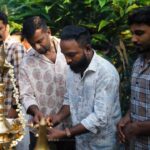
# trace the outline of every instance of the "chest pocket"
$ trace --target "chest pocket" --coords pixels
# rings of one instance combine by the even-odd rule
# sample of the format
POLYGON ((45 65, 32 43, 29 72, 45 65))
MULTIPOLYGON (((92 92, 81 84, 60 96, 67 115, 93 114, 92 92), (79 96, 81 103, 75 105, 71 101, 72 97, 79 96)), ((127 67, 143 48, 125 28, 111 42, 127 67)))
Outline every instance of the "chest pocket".
POLYGON ((135 77, 133 75, 132 80, 132 85, 131 102, 131 108, 134 116, 134 114, 137 116, 141 116, 143 119, 142 120, 139 118, 142 122, 143 121, 149 119, 150 119, 150 75, 147 74, 147 72, 143 72, 143 74, 141 74, 135 77))
POLYGON ((83 98, 82 97, 78 95, 70 94, 69 98, 70 104, 71 105, 75 108, 77 108, 78 107, 80 102, 81 102, 83 98))

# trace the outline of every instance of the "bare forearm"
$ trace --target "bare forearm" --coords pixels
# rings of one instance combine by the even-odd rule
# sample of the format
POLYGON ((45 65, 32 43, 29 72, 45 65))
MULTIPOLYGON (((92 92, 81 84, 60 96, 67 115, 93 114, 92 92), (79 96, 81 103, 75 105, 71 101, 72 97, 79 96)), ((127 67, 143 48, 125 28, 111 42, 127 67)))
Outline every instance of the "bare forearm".
POLYGON ((32 105, 28 108, 27 113, 28 114, 29 114, 33 116, 34 116, 39 110, 38 106, 34 105, 32 105))
POLYGON ((138 129, 139 131, 139 135, 145 136, 149 136, 150 134, 150 121, 144 121, 142 122, 137 122, 138 129))
POLYGON ((59 130, 55 128, 50 128, 48 129, 49 131, 48 139, 50 140, 53 139, 51 140, 56 139, 58 138, 58 139, 67 137, 79 135, 85 133, 89 131, 87 130, 86 129, 82 124, 79 124, 69 129, 67 128, 64 130, 59 130))
POLYGON ((61 131, 61 136, 59 138, 67 137, 74 136, 82 134, 89 132, 82 124, 79 124, 69 129, 67 127, 65 130, 61 131))
POLYGON ((59 112, 57 114, 58 118, 58 122, 60 122, 66 118, 70 115, 70 109, 69 105, 63 105, 59 112))
POLYGON ((71 134, 71 136, 75 136, 78 135, 89 132, 82 124, 79 124, 69 129, 71 134))
POLYGON ((130 112, 131 114, 130 110, 130 108, 126 113, 124 117, 129 118, 130 118, 130 112))

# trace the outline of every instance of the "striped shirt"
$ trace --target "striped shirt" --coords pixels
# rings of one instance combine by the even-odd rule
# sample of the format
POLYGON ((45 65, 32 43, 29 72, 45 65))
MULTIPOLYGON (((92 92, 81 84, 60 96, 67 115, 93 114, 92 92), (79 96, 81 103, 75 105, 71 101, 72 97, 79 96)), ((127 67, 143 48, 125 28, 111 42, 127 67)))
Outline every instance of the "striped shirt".
MULTIPOLYGON (((132 77, 131 84, 131 117, 132 121, 145 121, 150 120, 150 61, 145 64, 144 65, 144 61, 143 57, 139 57, 136 61, 133 67, 132 77)), ((150 150, 150 136, 138 136, 132 141, 133 144, 133 148, 131 149, 142 150, 150 150)))
MULTIPOLYGON (((18 79, 19 69, 19 65, 23 57, 24 53, 24 48, 21 43, 19 43, 16 39, 11 37, 10 35, 5 41, 4 44, 4 48, 6 56, 6 60, 14 67, 14 73, 16 81, 16 84, 18 88, 18 79)), ((7 74, 3 79, 4 82, 6 86, 6 98, 5 102, 6 106, 6 110, 10 110, 9 109, 11 105, 11 102, 13 98, 13 88, 12 84, 10 80, 10 76, 7 74)), ((1 79, 1 74, 0 77, 1 79)))

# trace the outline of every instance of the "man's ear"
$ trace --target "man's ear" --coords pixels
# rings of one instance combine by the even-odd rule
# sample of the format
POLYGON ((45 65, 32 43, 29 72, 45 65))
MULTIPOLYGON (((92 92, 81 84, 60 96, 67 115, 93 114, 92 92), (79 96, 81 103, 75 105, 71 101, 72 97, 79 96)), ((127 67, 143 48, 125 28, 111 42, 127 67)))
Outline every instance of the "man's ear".
POLYGON ((51 31, 49 27, 47 27, 47 31, 51 36, 51 31))
POLYGON ((89 52, 91 51, 91 46, 92 45, 88 44, 86 46, 86 51, 89 52))
POLYGON ((88 44, 84 47, 84 52, 88 59, 91 55, 91 50, 92 52, 91 47, 91 46, 92 45, 88 44))
POLYGON ((9 24, 8 23, 6 26, 6 30, 9 34, 10 28, 9 24))

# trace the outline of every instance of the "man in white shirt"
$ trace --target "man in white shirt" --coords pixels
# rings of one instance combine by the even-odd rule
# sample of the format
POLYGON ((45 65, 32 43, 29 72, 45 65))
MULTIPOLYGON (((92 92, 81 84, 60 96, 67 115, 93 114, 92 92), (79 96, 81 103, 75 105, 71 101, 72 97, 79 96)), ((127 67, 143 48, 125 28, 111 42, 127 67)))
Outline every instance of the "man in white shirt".
POLYGON ((66 26, 62 31, 61 36, 61 40, 60 44, 62 52, 65 56, 67 63, 70 67, 68 66, 66 83, 67 87, 67 91, 64 97, 64 102, 62 107, 58 113, 54 115, 50 115, 50 118, 47 119, 55 125, 59 123, 66 117, 70 115, 72 119, 73 123, 73 127, 69 129, 68 127, 64 130, 60 130, 53 128, 49 129, 49 134, 48 136, 50 140, 53 139, 68 137, 72 136, 76 136, 76 150, 117 150, 117 146, 120 146, 117 144, 116 131, 116 125, 119 120, 121 116, 120 106, 119 101, 119 77, 118 73, 112 64, 100 56, 98 56, 91 46, 91 37, 88 31, 84 28, 71 25, 72 26, 66 26))

